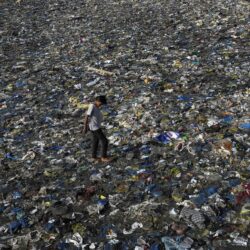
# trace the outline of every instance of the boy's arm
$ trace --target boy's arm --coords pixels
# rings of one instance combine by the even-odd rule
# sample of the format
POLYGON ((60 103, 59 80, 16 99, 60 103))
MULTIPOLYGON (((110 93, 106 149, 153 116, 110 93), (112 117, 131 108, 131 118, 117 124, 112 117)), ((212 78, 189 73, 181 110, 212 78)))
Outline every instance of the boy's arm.
POLYGON ((84 124, 83 131, 85 135, 88 131, 88 126, 89 118, 92 113, 93 109, 93 104, 89 105, 89 107, 86 113, 86 115, 84 120, 84 124))
POLYGON ((88 127, 89 115, 86 114, 84 121, 83 133, 86 134, 88 130, 88 127))

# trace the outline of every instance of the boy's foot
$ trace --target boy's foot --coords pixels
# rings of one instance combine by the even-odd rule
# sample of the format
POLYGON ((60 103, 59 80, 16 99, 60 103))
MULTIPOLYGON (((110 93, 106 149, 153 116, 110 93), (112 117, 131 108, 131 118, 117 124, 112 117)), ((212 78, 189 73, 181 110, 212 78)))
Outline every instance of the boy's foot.
POLYGON ((99 161, 102 159, 95 157, 96 158, 91 157, 93 158, 90 158, 90 162, 95 163, 101 162, 99 161))
POLYGON ((101 160, 101 162, 106 163, 111 161, 113 159, 109 157, 102 157, 101 160))

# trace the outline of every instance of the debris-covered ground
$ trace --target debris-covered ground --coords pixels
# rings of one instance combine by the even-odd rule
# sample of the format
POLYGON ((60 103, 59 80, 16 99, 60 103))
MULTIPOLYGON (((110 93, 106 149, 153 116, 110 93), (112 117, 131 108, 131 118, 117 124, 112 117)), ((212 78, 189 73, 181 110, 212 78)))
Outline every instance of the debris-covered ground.
POLYGON ((0 249, 167 249, 249 249, 250 226, 249 137, 250 126, 249 107, 249 96, 250 6, 249 1, 220 0, 216 1, 132 0, 121 1, 109 0, 53 0, 45 1, 23 0, 19 1, 1 0, 0 5, 0 62, 0 249), (88 161, 90 155, 91 135, 84 136, 81 132, 85 110, 95 94, 106 94, 109 104, 103 111, 105 118, 104 126, 110 141, 109 152, 118 158, 109 164, 93 164, 88 161))

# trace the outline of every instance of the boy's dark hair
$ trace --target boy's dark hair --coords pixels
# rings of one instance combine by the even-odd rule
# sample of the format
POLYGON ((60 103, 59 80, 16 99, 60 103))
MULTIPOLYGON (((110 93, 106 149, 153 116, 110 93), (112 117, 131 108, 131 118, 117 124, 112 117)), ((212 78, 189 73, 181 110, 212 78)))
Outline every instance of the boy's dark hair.
POLYGON ((101 96, 97 96, 95 99, 95 100, 100 102, 105 105, 106 103, 107 105, 106 97, 102 95, 101 96))

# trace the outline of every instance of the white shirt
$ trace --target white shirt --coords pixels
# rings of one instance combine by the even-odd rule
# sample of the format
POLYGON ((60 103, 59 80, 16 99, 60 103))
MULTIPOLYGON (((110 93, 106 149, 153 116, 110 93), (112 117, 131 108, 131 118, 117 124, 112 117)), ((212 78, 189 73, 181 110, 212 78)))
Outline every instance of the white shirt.
POLYGON ((97 130, 101 128, 101 124, 103 120, 103 117, 101 112, 94 104, 90 104, 88 110, 87 109, 87 114, 89 117, 89 128, 92 132, 93 131, 97 130))

